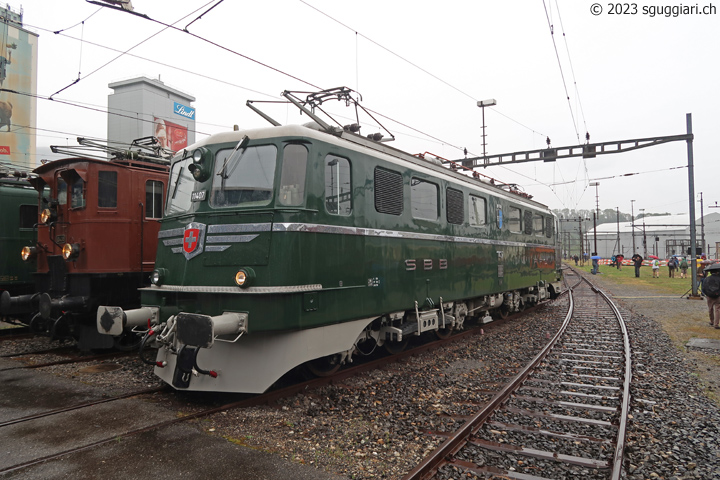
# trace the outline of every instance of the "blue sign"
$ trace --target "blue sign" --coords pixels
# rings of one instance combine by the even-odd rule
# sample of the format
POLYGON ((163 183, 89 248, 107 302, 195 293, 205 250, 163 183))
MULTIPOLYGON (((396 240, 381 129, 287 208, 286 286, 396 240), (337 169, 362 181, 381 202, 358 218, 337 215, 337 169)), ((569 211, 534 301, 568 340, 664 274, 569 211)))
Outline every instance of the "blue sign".
POLYGON ((188 119, 194 119, 195 113, 195 109, 181 104, 177 102, 174 102, 174 113, 184 117, 188 119))

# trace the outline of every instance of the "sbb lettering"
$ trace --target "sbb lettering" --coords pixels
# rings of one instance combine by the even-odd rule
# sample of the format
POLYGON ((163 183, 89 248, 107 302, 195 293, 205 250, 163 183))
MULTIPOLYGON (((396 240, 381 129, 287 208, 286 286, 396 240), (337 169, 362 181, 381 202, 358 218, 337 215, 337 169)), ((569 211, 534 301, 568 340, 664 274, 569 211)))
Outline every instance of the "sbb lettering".
MULTIPOLYGON (((405 260, 406 271, 416 271, 418 264, 418 262, 422 262, 423 270, 429 271, 434 269, 435 263, 436 261, 432 259, 424 259, 420 260, 410 259, 405 260)), ((448 263, 447 259, 438 259, 437 262, 438 269, 443 270, 448 269, 448 263)))

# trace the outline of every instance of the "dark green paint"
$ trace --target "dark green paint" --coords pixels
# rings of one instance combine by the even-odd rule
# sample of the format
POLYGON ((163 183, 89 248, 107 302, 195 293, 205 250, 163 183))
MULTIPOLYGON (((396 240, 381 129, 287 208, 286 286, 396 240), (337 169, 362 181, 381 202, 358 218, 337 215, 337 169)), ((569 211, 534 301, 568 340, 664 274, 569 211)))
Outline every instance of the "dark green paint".
MULTIPOLYGON (((142 291, 143 305, 162 305, 162 320, 179 311, 217 315, 227 311, 249 312, 249 332, 307 328, 414 308, 414 301, 422 308, 428 298, 437 305, 441 297, 447 302, 533 286, 537 281, 557 281, 554 237, 519 234, 496 228, 496 205, 507 211, 511 201, 491 195, 478 194, 487 199, 487 225, 480 228, 468 226, 467 198, 469 193, 479 194, 466 182, 449 182, 416 170, 412 164, 403 167, 389 163, 380 158, 307 137, 266 139, 251 139, 250 145, 276 144, 279 156, 274 185, 279 185, 283 147, 288 143, 304 143, 309 150, 304 204, 297 207, 280 206, 272 202, 268 207, 213 210, 206 201, 191 203, 191 213, 164 218, 162 230, 182 228, 191 221, 208 225, 248 223, 297 224, 352 227, 448 236, 481 238, 497 241, 528 243, 545 246, 551 262, 543 268, 533 265, 534 254, 528 247, 485 245, 436 240, 411 239, 302 231, 265 231, 250 243, 236 243, 224 252, 204 252, 189 260, 159 242, 156 267, 167 269, 165 285, 235 287, 234 278, 238 268, 252 266, 255 273, 253 287, 291 286, 321 284, 322 290, 315 292, 260 294, 201 294, 142 291), (353 213, 349 217, 326 213, 324 202, 324 159, 328 153, 348 159, 351 164, 353 191, 353 213), (374 205, 373 174, 377 166, 402 173, 404 181, 404 209, 400 216, 376 213, 374 205), (412 177, 439 184, 439 221, 413 220, 409 182, 412 177), (446 223, 445 192, 447 186, 463 191, 465 200, 465 224, 455 225, 446 223), (504 278, 498 278, 498 250, 504 251, 504 278), (406 260, 416 260, 415 271, 408 271, 406 260), (424 260, 432 260, 432 269, 424 270, 424 260), (447 269, 439 269, 441 259, 447 262, 447 269)), ((212 179, 196 184, 194 191, 210 190, 212 179)), ((235 143, 205 146, 214 154, 219 149, 233 147, 235 143)), ((551 215, 544 206, 531 202, 534 212, 551 215)))

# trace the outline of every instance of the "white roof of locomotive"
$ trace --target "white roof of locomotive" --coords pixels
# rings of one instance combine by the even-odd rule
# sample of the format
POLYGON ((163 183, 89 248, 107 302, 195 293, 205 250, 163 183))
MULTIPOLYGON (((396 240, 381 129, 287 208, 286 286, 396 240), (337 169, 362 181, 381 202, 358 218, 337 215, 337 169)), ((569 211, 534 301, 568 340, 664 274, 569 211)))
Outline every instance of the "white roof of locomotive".
MULTIPOLYGON (((445 176, 447 180, 461 181, 473 188, 495 196, 503 198, 513 203, 520 204, 537 209, 544 209, 550 212, 548 207, 536 201, 510 193, 496 186, 453 171, 430 161, 402 152, 414 159, 411 160, 394 156, 390 154, 337 137, 328 133, 300 125, 283 125, 278 126, 223 132, 209 136, 186 148, 188 150, 212 144, 238 142, 246 135, 252 140, 282 137, 306 137, 335 145, 339 147, 380 158, 385 161, 407 169, 407 162, 412 162, 416 170, 429 175, 440 176, 445 176)), ((386 145, 379 144, 380 148, 386 145)))

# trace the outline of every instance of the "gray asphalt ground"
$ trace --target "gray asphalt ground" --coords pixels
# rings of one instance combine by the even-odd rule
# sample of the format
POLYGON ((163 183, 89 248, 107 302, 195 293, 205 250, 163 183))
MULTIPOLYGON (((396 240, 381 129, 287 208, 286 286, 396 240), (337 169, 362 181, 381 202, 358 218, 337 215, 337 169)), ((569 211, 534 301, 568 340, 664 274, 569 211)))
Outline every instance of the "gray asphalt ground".
MULTIPOLYGON (((271 454, 236 445, 221 438, 210 436, 190 422, 148 431, 125 438, 117 438, 118 434, 174 418, 174 412, 137 398, 116 401, 7 426, 0 427, 0 479, 82 479, 127 480, 132 479, 175 480, 180 478, 266 480, 284 479, 305 480, 330 480, 344 478, 328 474, 313 467, 289 462, 271 454), (54 459, 42 460, 46 457, 75 449, 75 451, 54 459)), ((99 390, 34 370, 8 369, 17 366, 16 362, 0 359, 0 423, 59 408, 103 398, 99 390)))

